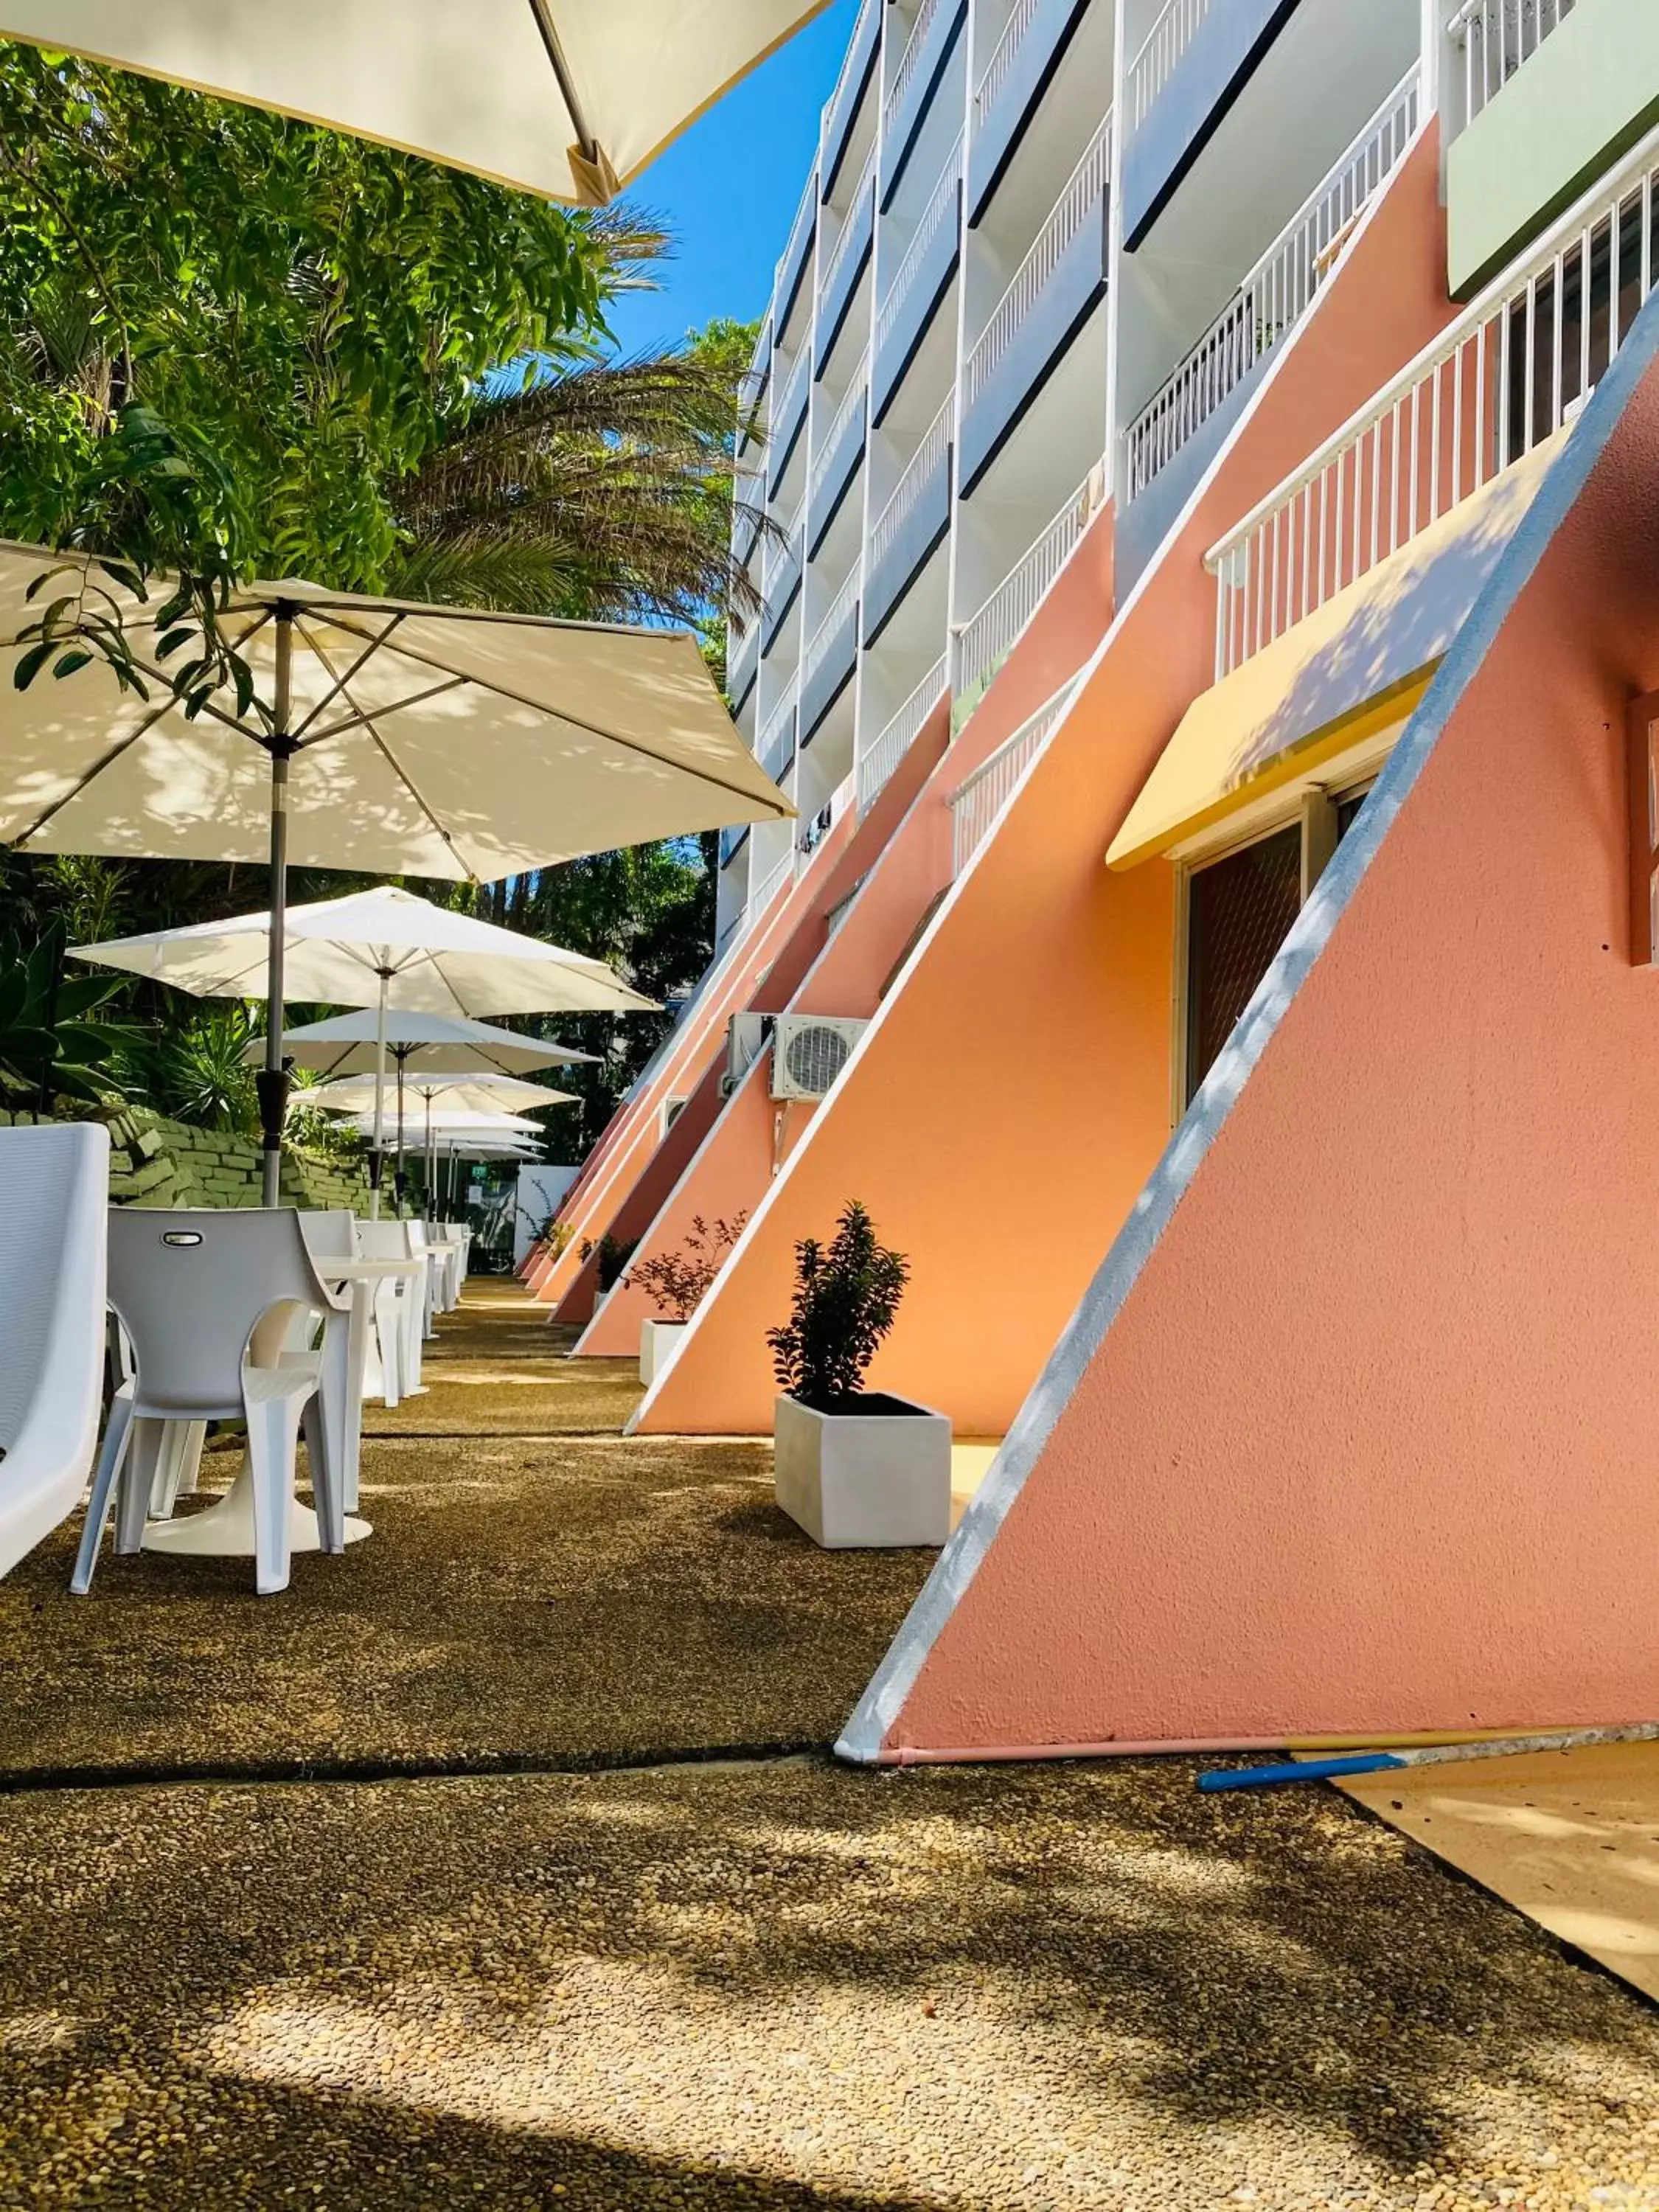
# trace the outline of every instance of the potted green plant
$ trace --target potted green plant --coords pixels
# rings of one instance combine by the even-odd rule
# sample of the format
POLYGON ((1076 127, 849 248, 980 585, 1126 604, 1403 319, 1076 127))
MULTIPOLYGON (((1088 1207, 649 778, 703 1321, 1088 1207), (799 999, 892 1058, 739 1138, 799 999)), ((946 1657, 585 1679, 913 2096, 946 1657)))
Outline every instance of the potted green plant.
POLYGON ((881 1245, 866 1207, 853 1200, 843 1210, 828 1249, 808 1238, 796 1246, 796 1285, 791 1320, 768 1334, 780 1391, 775 1414, 775 1485, 778 1503, 820 1546, 831 1548, 942 1545, 949 1534, 951 1501, 951 1425, 946 1416, 896 1396, 862 1388, 874 1353, 892 1327, 909 1272, 905 1256, 881 1245))
POLYGON ((744 1226, 747 1213, 740 1211, 731 1221, 718 1217, 711 1225, 700 1214, 693 1217, 690 1233, 679 1250, 651 1256, 631 1267, 625 1283, 643 1291, 657 1309, 657 1316, 642 1322, 640 1370, 641 1382, 649 1387, 677 1343, 744 1226))
POLYGON ((584 1240, 580 1255, 584 1262, 597 1255, 596 1286, 592 1317, 598 1319, 610 1295, 620 1284, 637 1243, 637 1239, 622 1242, 606 1233, 596 1243, 592 1240, 584 1240))

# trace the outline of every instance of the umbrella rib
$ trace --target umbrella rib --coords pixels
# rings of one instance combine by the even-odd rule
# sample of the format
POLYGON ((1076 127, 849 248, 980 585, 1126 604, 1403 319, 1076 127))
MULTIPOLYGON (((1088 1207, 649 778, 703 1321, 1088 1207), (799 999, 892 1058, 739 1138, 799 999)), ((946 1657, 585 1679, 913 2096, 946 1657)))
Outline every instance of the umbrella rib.
MULTIPOLYGON (((459 852, 453 837, 447 831, 381 736, 373 715, 365 711, 362 724, 374 744, 437 835, 464 866, 468 880, 476 885, 481 880, 459 852)), ((332 677, 337 673, 326 648, 319 641, 313 641, 313 649, 332 677)), ((355 707, 344 678, 339 686, 345 698, 355 707)), ((349 624, 340 625, 349 629, 349 624)))
MULTIPOLYGON (((692 767, 662 754, 644 743, 509 689, 492 680, 473 675, 465 678, 498 696, 542 715, 562 721, 602 741, 635 753, 679 773, 692 775, 749 801, 761 804, 758 794, 708 769, 692 767)), ((397 648, 401 656, 421 665, 455 674, 445 663, 404 643, 397 648)), ((337 626, 356 635, 365 635, 343 617, 337 618, 337 626)), ((788 819, 794 811, 785 803, 781 810, 772 810, 771 819, 788 819)))
POLYGON ((150 732, 174 702, 171 696, 146 715, 137 728, 106 749, 70 788, 48 805, 19 836, 10 841, 20 849, 35 836, 73 799, 83 793, 115 761, 150 732))
POLYGON ((598 159, 598 145, 588 125, 545 0, 529 0, 529 4, 550 63, 582 155, 591 163, 598 159))
POLYGON ((463 676, 453 676, 409 696, 376 707, 373 710, 356 708, 349 715, 299 741, 301 750, 321 744, 368 723, 370 713, 383 718, 409 709, 432 698, 467 685, 472 679, 463 676))
MULTIPOLYGON (((333 699, 339 696, 364 664, 380 650, 407 617, 401 611, 393 614, 380 634, 371 641, 342 676, 338 677, 291 734, 296 741, 303 739, 305 733, 333 699)), ((296 625, 314 652, 319 649, 306 623, 304 615, 295 615, 296 625)))

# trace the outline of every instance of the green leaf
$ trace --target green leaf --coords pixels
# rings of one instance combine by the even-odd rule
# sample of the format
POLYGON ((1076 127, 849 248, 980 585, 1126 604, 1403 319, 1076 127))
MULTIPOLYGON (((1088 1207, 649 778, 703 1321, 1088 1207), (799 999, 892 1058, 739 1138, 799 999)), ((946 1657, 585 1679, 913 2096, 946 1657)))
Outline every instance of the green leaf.
POLYGON ((90 664, 94 658, 93 653, 83 648, 76 648, 63 654, 53 665, 54 677, 60 679, 72 675, 90 664))
POLYGON ((56 641, 48 640, 33 646, 22 654, 14 666, 13 681, 15 689, 20 692, 27 690, 47 659, 57 648, 56 641))

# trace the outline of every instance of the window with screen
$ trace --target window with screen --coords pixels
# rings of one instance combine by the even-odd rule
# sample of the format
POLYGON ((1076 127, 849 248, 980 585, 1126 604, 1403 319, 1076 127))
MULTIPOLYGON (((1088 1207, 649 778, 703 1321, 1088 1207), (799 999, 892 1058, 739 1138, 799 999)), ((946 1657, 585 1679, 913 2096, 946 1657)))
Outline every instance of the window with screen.
POLYGON ((1299 912, 1302 880, 1302 832, 1299 822, 1194 872, 1188 881, 1186 1099, 1188 1103, 1227 1041, 1299 912))

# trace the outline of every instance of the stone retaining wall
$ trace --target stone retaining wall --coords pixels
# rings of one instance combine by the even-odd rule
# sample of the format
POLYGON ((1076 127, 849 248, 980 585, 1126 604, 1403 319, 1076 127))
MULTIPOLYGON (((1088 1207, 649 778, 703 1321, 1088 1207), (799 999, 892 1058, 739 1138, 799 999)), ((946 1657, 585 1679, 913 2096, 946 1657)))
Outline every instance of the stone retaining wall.
MULTIPOLYGON (((256 1142, 232 1132, 195 1129, 137 1106, 123 1105, 103 1114, 90 1109, 83 1118, 103 1120, 111 1136, 111 1197, 114 1203, 163 1207, 258 1206, 261 1201, 262 1153, 256 1142)), ((368 1182, 362 1168, 290 1148, 283 1153, 280 1189, 283 1201, 302 1208, 366 1210, 368 1182)), ((0 1109, 0 1127, 50 1118, 0 1109)))

